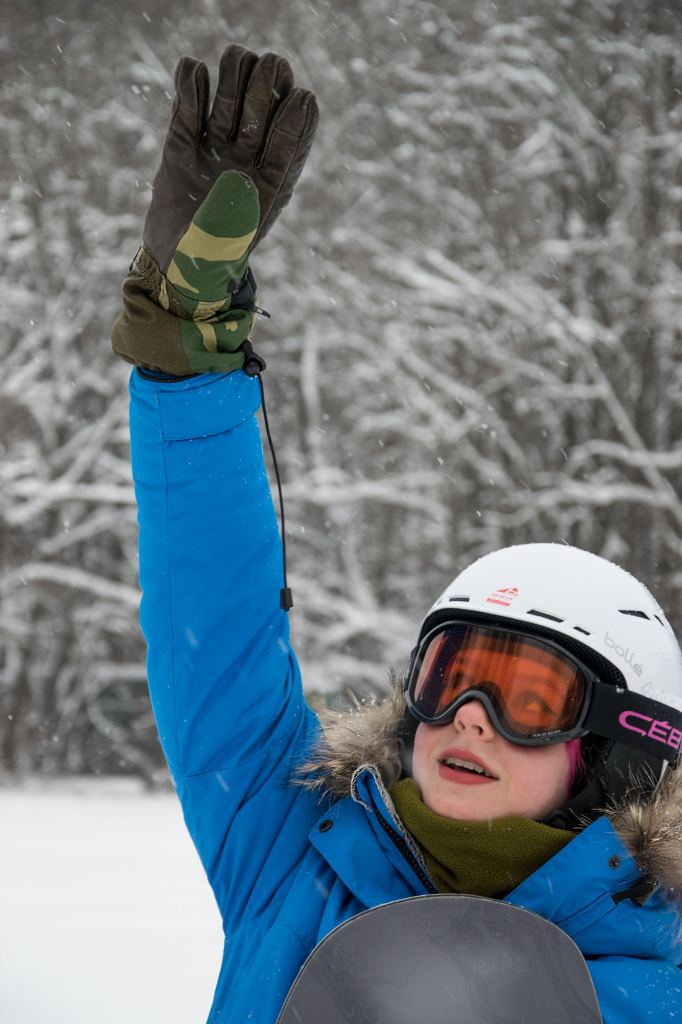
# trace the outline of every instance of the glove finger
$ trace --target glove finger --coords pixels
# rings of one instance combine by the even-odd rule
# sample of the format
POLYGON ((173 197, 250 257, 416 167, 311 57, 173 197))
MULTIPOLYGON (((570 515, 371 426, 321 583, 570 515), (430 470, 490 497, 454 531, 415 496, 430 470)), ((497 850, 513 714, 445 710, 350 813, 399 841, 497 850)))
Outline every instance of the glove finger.
POLYGON ((207 115, 210 91, 209 72, 204 64, 190 57, 181 57, 175 69, 175 97, 168 137, 168 141, 174 140, 186 144, 194 143, 203 133, 207 115))
POLYGON ((298 169, 296 179, 300 173, 310 150, 319 120, 319 113, 316 98, 312 92, 296 87, 289 93, 276 112, 269 130, 266 143, 258 162, 259 167, 268 175, 290 176, 294 161, 298 169))
POLYGON ((315 95, 310 91, 300 88, 294 88, 278 107, 268 134, 266 145, 258 161, 260 179, 270 187, 261 191, 261 227, 253 243, 257 244, 270 228, 289 201, 310 151, 319 120, 319 112, 315 95), (269 198, 267 208, 262 201, 267 194, 269 198))
POLYGON ((284 58, 273 53, 267 53, 259 59, 252 72, 245 94, 244 103, 239 125, 237 144, 245 159, 253 161, 263 146, 273 113, 294 87, 294 76, 288 61, 284 58))
POLYGON ((252 71, 258 60, 258 55, 238 44, 231 44, 225 48, 220 62, 219 79, 216 94, 206 128, 208 146, 216 151, 216 155, 220 154, 226 143, 235 136, 244 101, 244 96, 252 71))

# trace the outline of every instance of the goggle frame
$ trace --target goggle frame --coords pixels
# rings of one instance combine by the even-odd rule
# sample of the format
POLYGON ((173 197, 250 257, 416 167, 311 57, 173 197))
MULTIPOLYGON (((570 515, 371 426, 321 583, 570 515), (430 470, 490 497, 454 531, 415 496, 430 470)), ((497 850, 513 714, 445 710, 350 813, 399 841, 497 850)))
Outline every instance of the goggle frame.
POLYGON ((587 735, 590 730, 584 726, 596 688, 607 686, 593 670, 578 658, 553 640, 521 629, 495 624, 488 625, 462 617, 449 619, 438 624, 424 636, 413 654, 408 674, 405 692, 405 699, 408 710, 415 719, 428 725, 446 725, 451 723, 460 707, 474 699, 479 700, 484 707, 496 730, 507 740, 517 745, 534 747, 566 742, 587 735), (437 716, 429 716, 420 710, 414 698, 414 693, 425 654, 432 640, 452 627, 462 627, 475 630, 488 636, 492 634, 505 634, 548 652, 582 674, 584 679, 584 691, 576 721, 569 729, 550 731, 528 735, 521 735, 513 731, 500 715, 487 691, 474 686, 461 693, 437 716))

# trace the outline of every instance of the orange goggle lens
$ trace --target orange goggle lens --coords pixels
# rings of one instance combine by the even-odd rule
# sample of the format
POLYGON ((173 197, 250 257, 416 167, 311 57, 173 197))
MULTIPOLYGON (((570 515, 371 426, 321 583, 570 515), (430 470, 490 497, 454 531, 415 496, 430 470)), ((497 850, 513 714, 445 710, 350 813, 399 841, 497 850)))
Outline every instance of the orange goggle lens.
POLYGON ((426 640, 415 665, 409 688, 412 706, 423 720, 442 720, 452 708, 456 710, 468 692, 475 691, 486 695, 507 731, 520 737, 528 737, 567 732, 576 725, 583 707, 587 686, 586 676, 580 666, 553 646, 535 638, 501 630, 462 624, 450 625, 426 640))

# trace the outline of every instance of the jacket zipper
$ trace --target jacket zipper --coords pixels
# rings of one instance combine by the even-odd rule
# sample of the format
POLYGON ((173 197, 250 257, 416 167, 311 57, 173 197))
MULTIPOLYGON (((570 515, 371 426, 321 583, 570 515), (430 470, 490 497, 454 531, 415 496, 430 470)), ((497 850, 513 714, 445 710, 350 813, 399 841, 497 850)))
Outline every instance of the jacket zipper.
POLYGON ((413 854, 404 838, 393 828, 388 824, 380 813, 377 813, 377 818, 383 829, 389 837, 430 894, 436 894, 438 891, 413 854))

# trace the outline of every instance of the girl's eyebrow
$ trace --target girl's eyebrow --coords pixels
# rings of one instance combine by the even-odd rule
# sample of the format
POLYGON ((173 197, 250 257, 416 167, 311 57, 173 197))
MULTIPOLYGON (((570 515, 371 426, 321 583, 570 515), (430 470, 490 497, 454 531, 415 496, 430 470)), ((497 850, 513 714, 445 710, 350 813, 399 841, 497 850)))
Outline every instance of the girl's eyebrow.
POLYGON ((463 669, 455 667, 453 671, 448 674, 450 680, 453 685, 459 685, 461 680, 476 682, 476 678, 463 669))
POLYGON ((565 680, 561 677, 552 673, 552 678, 549 678, 545 675, 541 676, 537 675, 528 675, 523 677, 525 682, 527 681, 535 685, 539 685, 545 687, 551 687, 557 682, 564 684, 565 680))

